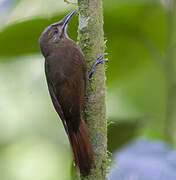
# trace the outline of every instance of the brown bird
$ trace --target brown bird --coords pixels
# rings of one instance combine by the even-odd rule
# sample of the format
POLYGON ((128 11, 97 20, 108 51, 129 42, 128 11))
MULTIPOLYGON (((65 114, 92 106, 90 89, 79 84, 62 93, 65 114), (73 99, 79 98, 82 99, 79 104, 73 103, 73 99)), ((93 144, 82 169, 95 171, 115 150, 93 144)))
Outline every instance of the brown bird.
MULTIPOLYGON (((45 58, 45 69, 46 77, 48 88, 54 107, 61 119, 65 129, 68 135, 73 154, 75 165, 82 175, 85 176, 89 174, 93 161, 93 150, 88 137, 89 134, 87 126, 81 116, 82 109, 84 98, 86 93, 88 78, 88 73, 85 58, 79 46, 72 40, 68 36, 66 32, 66 27, 69 20, 76 11, 73 11, 60 21, 56 23, 52 24, 45 29, 41 35, 39 41, 39 45, 42 53, 45 58)), ((99 63, 105 61, 101 55, 94 64, 91 69, 89 73, 89 77, 91 77, 95 67, 99 63)))

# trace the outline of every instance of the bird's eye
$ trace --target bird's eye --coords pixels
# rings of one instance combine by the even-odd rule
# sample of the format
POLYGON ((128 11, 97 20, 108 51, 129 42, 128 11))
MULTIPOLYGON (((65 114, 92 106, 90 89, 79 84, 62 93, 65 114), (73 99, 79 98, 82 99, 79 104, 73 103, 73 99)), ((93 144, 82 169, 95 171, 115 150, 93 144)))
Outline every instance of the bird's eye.
POLYGON ((53 35, 57 34, 58 33, 58 29, 56 28, 54 28, 53 31, 53 35))

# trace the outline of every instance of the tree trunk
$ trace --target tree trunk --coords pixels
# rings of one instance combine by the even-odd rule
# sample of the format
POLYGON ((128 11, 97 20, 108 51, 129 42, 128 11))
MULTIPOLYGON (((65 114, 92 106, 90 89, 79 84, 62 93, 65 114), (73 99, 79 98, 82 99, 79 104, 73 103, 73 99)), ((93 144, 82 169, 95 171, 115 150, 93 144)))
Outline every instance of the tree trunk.
MULTIPOLYGON (((105 75, 104 64, 101 63, 97 66, 93 75, 89 81, 88 85, 87 98, 84 109, 83 116, 87 124, 90 131, 90 138, 94 151, 94 164, 91 171, 90 175, 86 177, 82 177, 82 180, 106 180, 106 169, 107 147, 107 126, 106 117, 105 94, 105 75)), ((85 56, 87 61, 88 68, 89 70, 94 61, 95 63, 96 58, 104 53, 104 42, 103 21, 103 17, 102 0, 78 0, 79 12, 79 25, 78 34, 79 44, 85 56)))

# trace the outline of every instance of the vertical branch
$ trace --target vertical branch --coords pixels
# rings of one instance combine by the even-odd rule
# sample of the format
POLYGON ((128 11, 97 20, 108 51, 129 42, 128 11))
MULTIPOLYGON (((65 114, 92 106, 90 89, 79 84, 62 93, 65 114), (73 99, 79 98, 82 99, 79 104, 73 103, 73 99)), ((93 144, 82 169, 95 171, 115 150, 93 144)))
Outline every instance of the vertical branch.
POLYGON ((167 28, 168 28, 167 33, 167 43, 166 60, 165 67, 167 84, 168 88, 168 89, 167 109, 165 129, 166 135, 166 139, 174 146, 176 146, 176 125, 175 121, 176 113, 176 89, 175 72, 174 61, 175 42, 174 37, 175 27, 176 9, 174 0, 169 0, 168 3, 168 14, 167 23, 168 21, 167 28))
MULTIPOLYGON (((105 79, 104 64, 99 64, 96 69, 92 77, 89 81, 88 86, 87 96, 87 100, 85 103, 85 107, 83 115, 86 122, 90 131, 90 138, 94 151, 94 164, 91 171, 90 176, 82 178, 85 180, 106 180, 106 163, 107 153, 106 155, 107 147, 107 125, 106 118, 105 95, 105 79)), ((79 12, 79 28, 78 32, 79 44, 85 56, 87 61, 88 69, 89 69, 98 56, 104 54, 104 42, 103 21, 103 17, 102 0, 78 0, 79 12)))

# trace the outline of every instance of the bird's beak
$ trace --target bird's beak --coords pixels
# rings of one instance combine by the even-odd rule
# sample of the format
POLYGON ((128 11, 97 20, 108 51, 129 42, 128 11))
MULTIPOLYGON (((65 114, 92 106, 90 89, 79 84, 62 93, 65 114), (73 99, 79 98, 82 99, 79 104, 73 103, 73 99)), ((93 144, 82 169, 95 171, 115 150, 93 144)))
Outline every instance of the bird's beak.
POLYGON ((56 26, 60 25, 61 26, 63 31, 64 31, 67 24, 70 19, 74 14, 76 11, 77 10, 73 10, 72 12, 67 15, 61 20, 58 22, 52 24, 51 26, 56 26))
POLYGON ((63 24, 62 27, 64 29, 70 19, 74 14, 76 11, 75 9, 74 11, 73 11, 64 17, 64 18, 59 22, 63 24))

